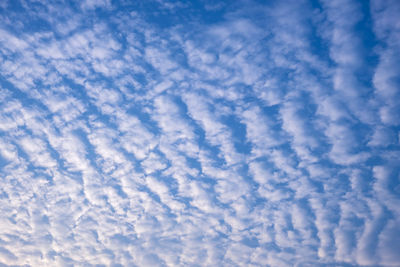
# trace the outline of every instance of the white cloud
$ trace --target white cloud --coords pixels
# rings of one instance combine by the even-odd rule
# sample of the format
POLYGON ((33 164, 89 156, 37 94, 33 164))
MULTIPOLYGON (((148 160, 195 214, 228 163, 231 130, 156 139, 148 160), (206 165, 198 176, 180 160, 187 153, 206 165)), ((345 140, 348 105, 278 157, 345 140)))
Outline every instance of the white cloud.
POLYGON ((267 4, 254 1, 231 3, 210 9, 210 3, 151 3, 144 5, 102 0, 42 5, 36 1, 23 1, 17 10, 10 4, 0 5, 0 75, 0 214, 0 265, 33 266, 187 266, 316 266, 335 265, 396 266, 400 216, 398 97, 398 4, 395 0, 363 2, 348 0, 323 1, 317 7, 305 1, 273 1, 267 4))

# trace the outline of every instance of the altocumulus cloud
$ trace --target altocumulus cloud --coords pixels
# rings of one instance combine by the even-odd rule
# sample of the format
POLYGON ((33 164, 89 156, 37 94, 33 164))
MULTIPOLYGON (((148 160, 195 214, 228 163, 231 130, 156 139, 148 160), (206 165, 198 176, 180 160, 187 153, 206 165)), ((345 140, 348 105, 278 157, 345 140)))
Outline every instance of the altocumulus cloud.
POLYGON ((206 1, 121 1, 101 0, 67 1, 3 0, 0 7, 0 266, 321 266, 400 266, 400 19, 400 2, 396 0, 362 0, 206 1))

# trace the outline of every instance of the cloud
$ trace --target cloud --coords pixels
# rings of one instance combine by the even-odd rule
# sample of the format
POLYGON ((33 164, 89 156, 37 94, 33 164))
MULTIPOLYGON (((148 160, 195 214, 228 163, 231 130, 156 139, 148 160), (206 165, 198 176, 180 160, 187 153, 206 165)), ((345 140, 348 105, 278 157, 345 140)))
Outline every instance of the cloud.
POLYGON ((37 1, 3 2, 0 6, 0 215, 0 266, 343 266, 397 266, 400 214, 398 96, 399 6, 395 0, 362 2, 348 0, 312 2, 287 0, 264 3, 257 1, 217 4, 206 1, 191 3, 150 1, 146 4, 109 1, 91 1, 41 4, 37 1))

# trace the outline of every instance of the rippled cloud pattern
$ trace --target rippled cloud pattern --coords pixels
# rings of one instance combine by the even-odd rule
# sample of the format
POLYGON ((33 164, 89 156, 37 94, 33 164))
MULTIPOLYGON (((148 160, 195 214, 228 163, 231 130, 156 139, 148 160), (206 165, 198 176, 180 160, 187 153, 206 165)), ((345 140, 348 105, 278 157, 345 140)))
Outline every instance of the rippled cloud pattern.
POLYGON ((0 4, 0 266, 299 266, 400 266, 400 0, 301 0, 265 1, 249 0, 227 1, 198 0, 190 1, 151 0, 147 1, 108 0, 57 1, 23 0, 2 0, 0 4))

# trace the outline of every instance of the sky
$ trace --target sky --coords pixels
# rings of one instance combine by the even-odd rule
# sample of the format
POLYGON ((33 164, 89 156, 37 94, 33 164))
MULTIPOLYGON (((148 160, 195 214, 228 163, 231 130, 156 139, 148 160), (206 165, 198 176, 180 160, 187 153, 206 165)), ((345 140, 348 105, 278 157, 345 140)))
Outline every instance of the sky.
POLYGON ((228 1, 206 0, 181 1, 161 0, 132 1, 126 0, 1 0, 0 5, 0 266, 150 266, 262 266, 281 267, 342 266, 400 266, 400 0, 246 0, 228 1))

